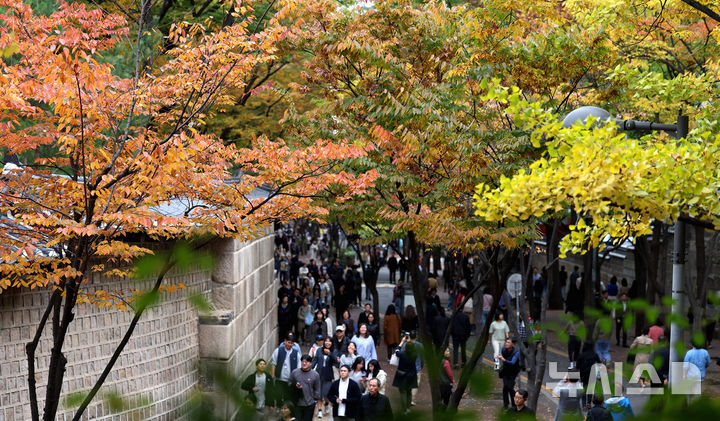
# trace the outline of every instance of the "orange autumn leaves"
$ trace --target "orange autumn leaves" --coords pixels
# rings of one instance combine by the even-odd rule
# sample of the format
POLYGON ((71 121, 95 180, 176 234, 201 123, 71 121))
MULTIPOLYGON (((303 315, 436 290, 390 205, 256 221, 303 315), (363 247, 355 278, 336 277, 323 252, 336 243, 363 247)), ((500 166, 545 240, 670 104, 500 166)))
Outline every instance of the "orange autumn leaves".
MULTIPOLYGON (((130 238, 173 240, 204 234, 249 239, 270 221, 324 213, 314 199, 319 193, 333 192, 340 201, 367 190, 376 176, 372 171, 351 174, 342 170, 338 163, 366 155, 366 149, 346 142, 319 141, 299 148, 280 140, 258 139, 251 148, 241 149, 202 130, 211 106, 235 101, 231 92, 242 92, 244 75, 254 67, 273 59, 276 44, 286 36, 287 29, 276 14, 261 32, 251 33, 248 19, 214 32, 201 27, 185 28, 181 25, 172 32, 176 46, 164 57, 142 56, 143 28, 119 15, 112 15, 78 4, 61 3, 55 13, 41 17, 22 1, 0 0, 0 49, 7 58, 0 63, 0 149, 21 157, 21 166, 6 165, 0 183, 0 238, 0 291, 10 287, 36 287, 62 284, 66 279, 81 278, 96 270, 110 276, 127 276, 130 270, 117 270, 152 250, 126 244, 130 238), (124 46, 136 54, 135 73, 125 78, 103 57, 124 46), (259 187, 265 188, 263 196, 256 193, 259 187)), ((296 5, 291 1, 277 3, 281 16, 296 5)))

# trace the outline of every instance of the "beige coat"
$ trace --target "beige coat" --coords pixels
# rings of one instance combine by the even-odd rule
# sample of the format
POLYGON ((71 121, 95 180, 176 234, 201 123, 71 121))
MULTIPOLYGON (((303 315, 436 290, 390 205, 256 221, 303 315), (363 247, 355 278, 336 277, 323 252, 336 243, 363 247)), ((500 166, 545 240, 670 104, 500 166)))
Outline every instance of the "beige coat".
POLYGON ((635 360, 633 368, 634 370, 640 363, 648 363, 651 350, 651 348, 653 345, 653 340, 646 335, 642 335, 635 338, 630 347, 630 349, 638 348, 638 352, 635 356, 635 360))

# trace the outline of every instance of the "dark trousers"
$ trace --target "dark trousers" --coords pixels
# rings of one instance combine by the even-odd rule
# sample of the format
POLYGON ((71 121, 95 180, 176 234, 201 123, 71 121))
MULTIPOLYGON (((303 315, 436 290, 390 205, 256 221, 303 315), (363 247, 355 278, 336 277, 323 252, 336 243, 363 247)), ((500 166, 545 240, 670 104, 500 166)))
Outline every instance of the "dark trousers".
POLYGON ((397 343, 393 344, 390 344, 387 346, 387 350, 388 360, 391 359, 393 353, 398 345, 397 343))
POLYGON ((515 407, 514 399, 515 391, 514 386, 515 388, 515 376, 508 376, 503 378, 503 391, 502 389, 503 403, 504 407, 507 408, 511 405, 515 407))
POLYGON ((466 340, 462 341, 457 341, 453 337, 453 362, 456 366, 459 360, 458 356, 458 352, 460 352, 463 366, 467 363, 466 347, 466 340))
POLYGON ((706 345, 710 345, 712 341, 714 334, 716 325, 716 321, 706 321, 705 330, 706 341, 706 345))
POLYGON ((621 332, 622 330, 622 344, 623 346, 627 346, 627 333, 624 328, 622 318, 618 321, 616 318, 615 324, 616 338, 616 342, 619 347, 620 343, 621 332))
POLYGON ((299 406, 299 404, 296 408, 296 417, 298 421, 312 421, 315 411, 317 405, 305 406, 299 406))
POLYGON ((287 400, 294 400, 291 396, 289 386, 287 382, 282 380, 276 379, 275 384, 275 390, 277 402, 279 403, 279 406, 287 400))
POLYGON ((576 335, 570 335, 568 343, 568 358, 570 362, 576 362, 580 353, 581 342, 576 335))
POLYGON ((440 384, 440 393, 442 400, 444 406, 447 407, 450 398, 452 393, 452 385, 449 383, 442 383, 444 384, 440 384))

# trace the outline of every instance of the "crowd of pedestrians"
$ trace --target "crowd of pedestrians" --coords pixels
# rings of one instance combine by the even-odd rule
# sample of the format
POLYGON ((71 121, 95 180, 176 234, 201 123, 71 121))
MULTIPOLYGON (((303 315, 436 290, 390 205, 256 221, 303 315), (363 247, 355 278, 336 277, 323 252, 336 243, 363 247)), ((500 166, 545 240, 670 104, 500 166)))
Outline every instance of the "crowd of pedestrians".
MULTIPOLYGON (((400 393, 396 413, 407 413, 415 403, 417 391, 423 375, 424 347, 417 339, 420 321, 413 305, 404 306, 405 283, 408 270, 406 262, 391 251, 381 258, 388 269, 393 290, 392 302, 381 316, 369 303, 362 304, 363 267, 330 255, 327 235, 296 234, 282 229, 276 237, 275 267, 278 285, 278 344, 269 361, 257 360, 256 371, 242 382, 242 388, 249 392, 249 402, 256 408, 258 418, 310 421, 315 418, 331 417, 344 420, 392 420, 393 409, 386 395, 388 384, 400 393), (382 367, 388 363, 397 367, 392 377, 382 367), (352 308, 361 309, 357 319, 350 314, 352 308), (388 351, 377 354, 382 343, 388 351)), ((604 397, 586 389, 597 364, 611 363, 611 343, 629 350, 629 360, 635 365, 660 361, 659 381, 641 375, 640 384, 660 387, 667 383, 669 364, 668 332, 660 322, 646 328, 628 344, 626 315, 630 313, 632 288, 625 279, 613 278, 597 292, 597 308, 612 321, 609 330, 606 323, 597 323, 586 335, 583 276, 576 265, 569 275, 563 267, 560 272, 561 290, 566 312, 571 316, 563 327, 568 337, 567 348, 570 375, 552 391, 559 401, 555 419, 580 419, 603 420, 608 413, 603 406, 604 397)), ((483 292, 481 328, 488 322, 495 369, 502 382, 502 401, 509 419, 535 419, 534 411, 527 407, 528 392, 518 388, 517 377, 525 368, 518 341, 528 346, 526 329, 538 329, 532 322, 541 316, 537 311, 547 287, 542 271, 535 269, 532 274, 532 288, 528 295, 532 315, 526 322, 520 319, 514 332, 507 323, 507 294, 502 295, 495 314, 491 314, 493 295, 483 292)), ((463 269, 445 281, 444 286, 450 297, 446 307, 441 304, 436 280, 430 276, 426 298, 425 316, 433 347, 443 355, 440 370, 440 393, 443 404, 448 404, 455 382, 452 370, 467 364, 466 345, 475 327, 462 307, 452 321, 446 311, 462 306, 468 291, 463 269), (447 331, 452 347, 442 347, 447 331)), ((710 360, 706 350, 697 345, 686 354, 685 362, 692 363, 683 375, 703 379, 710 360)), ((468 262, 458 261, 459 267, 466 267, 468 262)))

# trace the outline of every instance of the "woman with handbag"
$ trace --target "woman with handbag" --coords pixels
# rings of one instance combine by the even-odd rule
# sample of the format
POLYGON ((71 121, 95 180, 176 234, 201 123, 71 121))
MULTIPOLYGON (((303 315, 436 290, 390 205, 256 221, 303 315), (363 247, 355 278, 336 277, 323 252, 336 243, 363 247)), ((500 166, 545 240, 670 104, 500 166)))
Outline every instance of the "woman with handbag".
POLYGON ((404 413, 408 413, 411 402, 411 390, 418 387, 416 364, 418 353, 415 342, 408 340, 408 336, 404 336, 396 353, 399 359, 396 374, 393 380, 393 386, 399 388, 401 405, 404 413))

